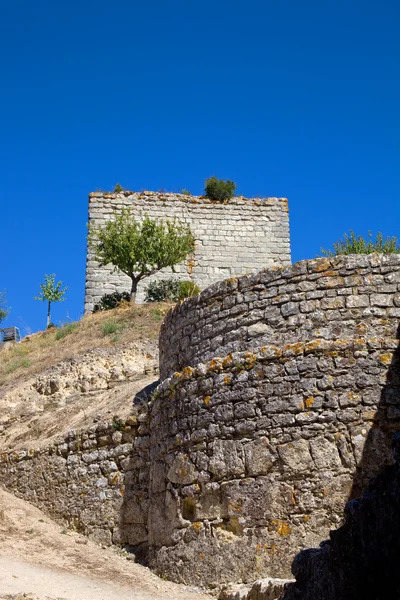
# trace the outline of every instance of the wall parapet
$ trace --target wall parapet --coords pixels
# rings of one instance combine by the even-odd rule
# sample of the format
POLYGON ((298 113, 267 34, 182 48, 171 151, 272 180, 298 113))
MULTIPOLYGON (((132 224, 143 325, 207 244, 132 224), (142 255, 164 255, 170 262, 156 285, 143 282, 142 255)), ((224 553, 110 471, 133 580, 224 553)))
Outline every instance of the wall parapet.
POLYGON ((160 372, 162 378, 189 365, 214 357, 269 343, 283 344, 316 338, 329 339, 382 336, 396 337, 400 312, 400 256, 372 254, 323 258, 300 262, 288 267, 272 266, 253 275, 232 278, 213 284, 199 295, 185 301, 169 312, 162 326, 160 337, 160 372))

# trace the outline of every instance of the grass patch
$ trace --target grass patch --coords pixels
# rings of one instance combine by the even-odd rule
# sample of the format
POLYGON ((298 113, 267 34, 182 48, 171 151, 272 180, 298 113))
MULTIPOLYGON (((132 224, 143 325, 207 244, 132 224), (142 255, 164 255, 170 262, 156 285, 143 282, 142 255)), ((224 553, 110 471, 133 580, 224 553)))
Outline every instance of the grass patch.
POLYGON ((126 328, 127 324, 122 322, 119 322, 114 319, 110 319, 106 321, 103 324, 102 328, 103 336, 113 335, 114 334, 117 336, 126 328))
POLYGON ((6 370, 6 374, 10 374, 20 369, 23 369, 28 367, 32 364, 30 360, 26 358, 22 358, 19 360, 15 361, 8 364, 6 370))
POLYGON ((73 322, 63 326, 63 327, 57 330, 55 337, 56 340, 60 340, 64 338, 68 335, 72 333, 77 329, 79 325, 77 322, 73 322))
POLYGON ((0 352, 0 387, 14 381, 18 378, 25 378, 33 376, 63 360, 71 358, 92 349, 111 346, 117 342, 121 344, 146 340, 157 341, 161 323, 165 315, 174 303, 151 303, 141 305, 125 305, 109 311, 102 311, 84 316, 81 320, 75 323, 70 323, 59 329, 52 328, 26 337, 20 343, 0 352), (67 342, 61 341, 67 336, 67 342))

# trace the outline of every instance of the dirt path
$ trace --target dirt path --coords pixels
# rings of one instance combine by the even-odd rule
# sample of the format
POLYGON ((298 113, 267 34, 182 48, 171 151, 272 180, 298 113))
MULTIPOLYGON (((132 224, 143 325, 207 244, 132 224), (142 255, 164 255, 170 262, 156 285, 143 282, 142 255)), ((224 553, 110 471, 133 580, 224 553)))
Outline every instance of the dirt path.
POLYGON ((79 534, 67 531, 53 521, 38 509, 0 489, 0 599, 43 600, 211 600, 209 596, 192 589, 161 580, 146 568, 134 563, 128 554, 116 548, 103 549, 79 534))

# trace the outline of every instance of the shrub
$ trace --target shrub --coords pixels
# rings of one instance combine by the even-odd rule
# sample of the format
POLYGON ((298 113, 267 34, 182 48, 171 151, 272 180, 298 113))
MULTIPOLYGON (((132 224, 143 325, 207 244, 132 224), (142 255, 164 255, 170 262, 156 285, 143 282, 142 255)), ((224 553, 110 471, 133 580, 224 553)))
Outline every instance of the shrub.
POLYGON ((178 279, 170 278, 169 279, 153 280, 145 289, 145 302, 177 301, 179 294, 180 286, 180 282, 178 279))
POLYGON ((78 323, 70 323, 66 325, 65 325, 56 332, 56 334, 55 339, 58 340, 62 339, 77 329, 78 325, 78 323))
POLYGON ((120 292, 115 292, 113 293, 104 295, 101 299, 99 303, 95 304, 93 309, 93 313, 100 311, 110 310, 115 308, 119 306, 123 302, 130 302, 130 294, 127 292, 118 293, 120 292))
POLYGON ((346 255, 353 254, 369 254, 373 253, 392 254, 400 254, 400 245, 398 245, 396 237, 386 237, 385 239, 380 231, 377 235, 375 241, 373 240, 371 231, 368 231, 368 235, 367 240, 360 235, 356 236, 354 231, 350 230, 350 235, 344 234, 344 239, 341 239, 333 244, 333 250, 326 250, 321 247, 321 251, 324 256, 346 255))
POLYGON ((186 196, 190 196, 192 195, 190 191, 184 188, 184 189, 181 190, 181 194, 186 196))
POLYGON ((114 193, 119 193, 123 191, 125 189, 118 183, 117 183, 114 189, 114 193))
POLYGON ((205 185, 205 192, 207 197, 213 200, 222 202, 229 199, 233 197, 236 189, 236 185, 234 181, 218 179, 215 175, 206 180, 205 185))
POLYGON ((190 281, 182 281, 180 282, 179 291, 179 300, 182 300, 186 298, 189 298, 200 293, 200 289, 194 282, 190 281))

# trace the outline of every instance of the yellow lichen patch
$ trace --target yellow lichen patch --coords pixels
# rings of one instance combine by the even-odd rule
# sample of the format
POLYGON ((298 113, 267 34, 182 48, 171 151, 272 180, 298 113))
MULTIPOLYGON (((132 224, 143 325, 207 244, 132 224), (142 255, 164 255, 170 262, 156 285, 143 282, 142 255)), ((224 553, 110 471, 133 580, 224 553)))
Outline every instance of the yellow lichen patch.
POLYGON ((193 528, 198 534, 201 531, 202 527, 202 523, 201 521, 197 521, 193 523, 193 528))
POLYGON ((355 326, 355 329, 359 336, 360 335, 364 335, 366 334, 368 330, 368 326, 364 323, 360 323, 355 326))
POLYGON ((320 276, 323 277, 336 277, 338 274, 338 272, 334 270, 327 270, 320 276))
POLYGON ((305 400, 305 406, 308 408, 312 407, 315 401, 315 399, 314 397, 310 397, 305 400))
POLYGON ((204 559, 205 557, 204 553, 200 553, 199 556, 200 559, 204 559))
POLYGON ((184 368, 182 372, 182 375, 186 380, 191 378, 191 377, 193 373, 193 368, 192 368, 189 366, 188 366, 184 368))
POLYGON ((383 364, 386 365, 390 364, 392 360, 393 356, 393 355, 389 353, 384 353, 386 354, 383 354, 378 357, 378 361, 383 364))
POLYGON ((330 262, 327 258, 324 258, 313 261, 310 261, 309 264, 310 269, 314 272, 319 272, 326 271, 331 266, 330 262))
POLYGON ((308 515, 304 515, 303 518, 303 520, 307 522, 308 521, 309 521, 311 517, 308 515))
POLYGON ((322 348, 325 341, 326 340, 317 339, 309 342, 305 344, 304 351, 307 353, 311 353, 321 349, 322 348))
POLYGON ((302 343, 294 343, 292 344, 286 345, 284 350, 285 354, 285 355, 292 356, 297 356, 302 354, 304 349, 304 344, 302 343))
POLYGON ((120 472, 118 470, 117 472, 110 475, 108 479, 109 484, 112 485, 120 485, 122 481, 122 476, 120 472))
POLYGON ((206 406, 208 406, 211 400, 211 397, 210 396, 206 396, 203 401, 206 406))
POLYGON ((362 419, 365 421, 372 421, 374 420, 376 415, 376 411, 372 410, 362 411, 362 419))
POLYGON ((281 347, 271 345, 269 346, 265 346, 261 348, 260 353, 261 353, 263 357, 270 358, 280 358, 282 355, 283 351, 281 347))
POLYGON ((297 504, 296 503, 296 498, 297 490, 293 489, 292 491, 291 500, 290 500, 293 505, 297 504))
POLYGON ((232 353, 230 353, 223 359, 222 364, 223 368, 226 368, 232 365, 232 353))
POLYGON ((361 338, 355 338, 354 341, 354 349, 358 351, 363 351, 367 349, 367 344, 365 339, 361 338))
POLYGON ((229 502, 229 507, 232 511, 237 512, 242 512, 243 509, 242 505, 233 503, 234 502, 229 502))
POLYGON ((231 382, 231 377, 227 375, 224 377, 224 381, 225 385, 229 385, 231 382))
POLYGON ((221 370, 222 366, 222 361, 218 358, 216 358, 211 360, 208 367, 210 372, 211 371, 216 372, 221 370))
POLYGON ((290 534, 292 530, 292 529, 288 523, 282 520, 278 519, 275 519, 270 522, 270 530, 274 530, 280 535, 285 536, 290 534))

